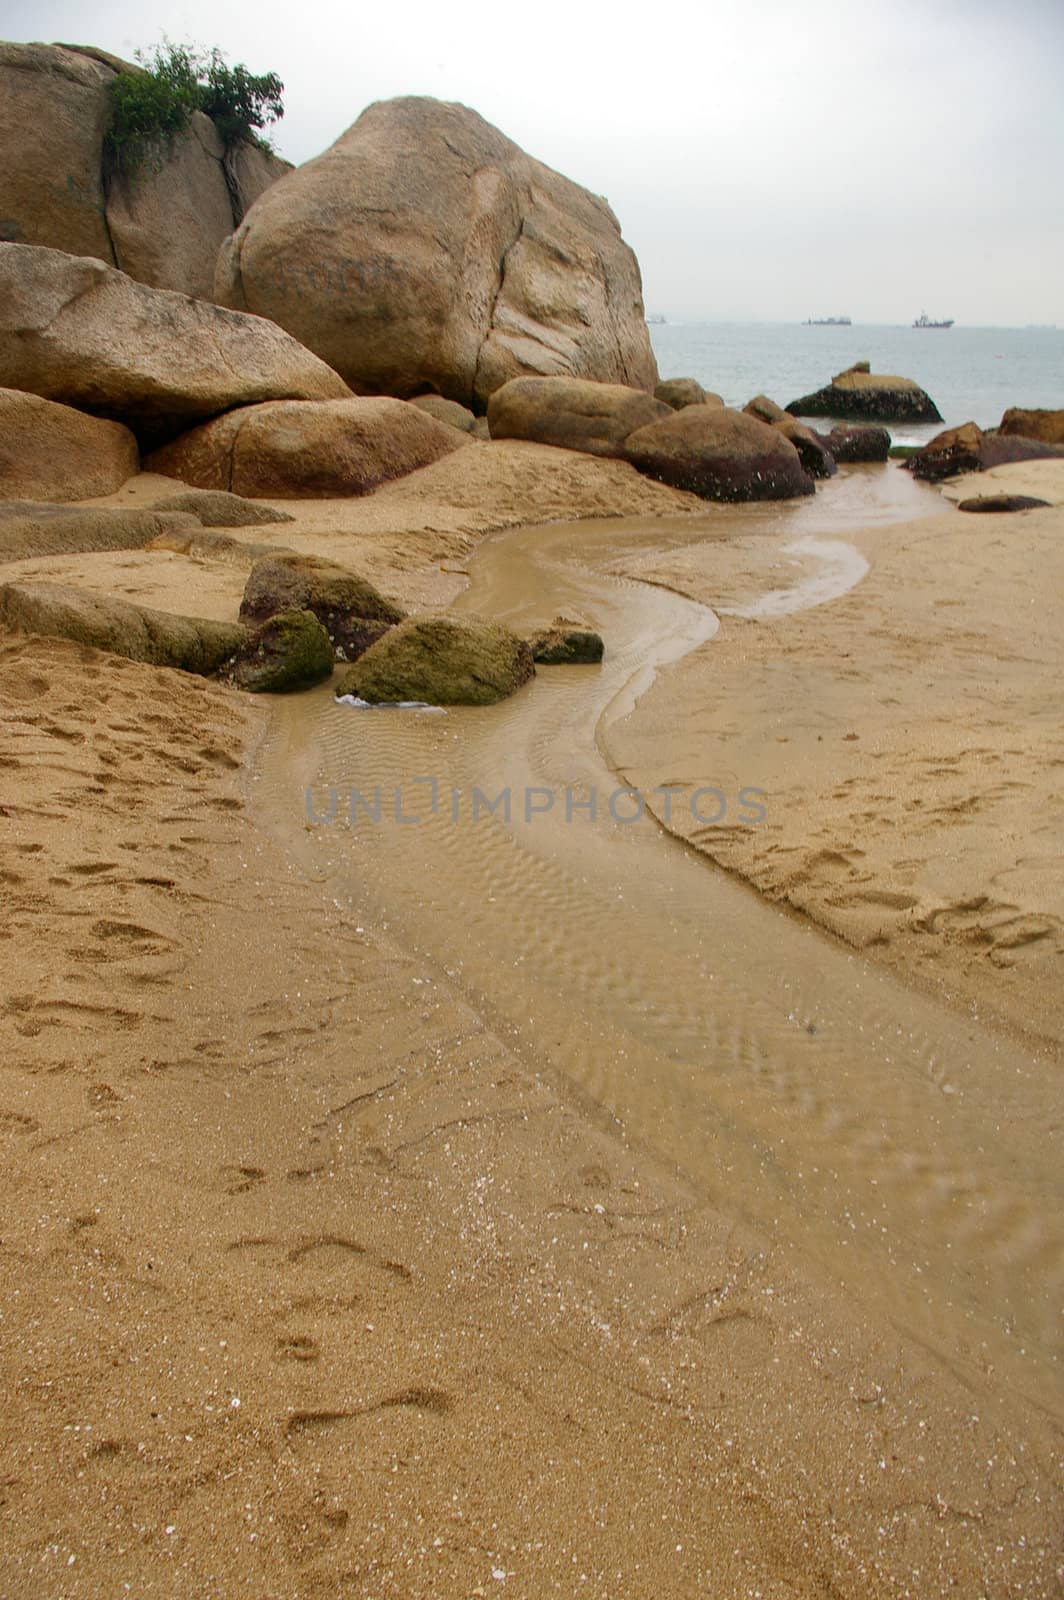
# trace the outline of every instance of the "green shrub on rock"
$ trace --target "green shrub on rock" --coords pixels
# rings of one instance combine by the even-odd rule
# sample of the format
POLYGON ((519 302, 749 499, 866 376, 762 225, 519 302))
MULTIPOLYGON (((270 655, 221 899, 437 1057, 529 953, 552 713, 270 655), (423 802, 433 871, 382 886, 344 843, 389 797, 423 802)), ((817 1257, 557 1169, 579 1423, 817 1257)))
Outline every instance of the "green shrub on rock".
POLYGON ((158 163, 166 146, 186 128, 195 111, 209 115, 228 150, 244 140, 271 149, 261 130, 283 117, 283 83, 275 73, 252 75, 242 63, 230 68, 218 48, 206 52, 166 41, 149 57, 138 51, 139 68, 117 73, 110 86, 113 121, 107 137, 107 157, 112 166, 128 173, 143 165, 158 163))

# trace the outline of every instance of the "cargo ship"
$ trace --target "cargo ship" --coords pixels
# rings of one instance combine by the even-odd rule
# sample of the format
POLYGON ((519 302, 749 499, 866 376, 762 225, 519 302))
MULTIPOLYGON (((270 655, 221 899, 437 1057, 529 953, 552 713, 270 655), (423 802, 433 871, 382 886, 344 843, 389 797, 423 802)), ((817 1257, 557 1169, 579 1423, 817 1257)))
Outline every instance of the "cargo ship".
POLYGON ((954 325, 953 319, 936 320, 929 318, 926 312, 922 312, 918 318, 914 320, 912 327, 922 329, 948 329, 954 325))

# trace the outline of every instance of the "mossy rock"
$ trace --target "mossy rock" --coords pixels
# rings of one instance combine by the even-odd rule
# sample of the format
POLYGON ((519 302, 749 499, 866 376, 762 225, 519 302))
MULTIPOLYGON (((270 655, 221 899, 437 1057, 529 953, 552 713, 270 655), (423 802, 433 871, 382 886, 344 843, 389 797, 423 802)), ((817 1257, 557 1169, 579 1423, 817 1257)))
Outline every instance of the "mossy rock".
POLYGON ((557 618, 550 628, 541 630, 529 638, 534 663, 543 665, 598 664, 604 657, 604 644, 601 635, 594 631, 582 628, 561 618, 557 618))
POLYGON ((240 608, 240 620, 253 625, 284 610, 308 610, 318 618, 329 636, 338 659, 354 661, 393 625, 403 619, 404 612, 358 574, 326 559, 312 555, 285 552, 270 555, 253 563, 240 608))
POLYGON ((304 610, 287 610, 268 619, 228 665, 226 674, 236 686, 255 693, 278 693, 307 688, 323 681, 332 674, 334 660, 332 644, 323 625, 311 612, 304 610))
POLYGON ((370 703, 419 702, 436 705, 488 705, 504 699, 528 681, 535 671, 529 645, 503 625, 485 620, 431 617, 410 619, 391 629, 337 680, 337 695, 351 694, 370 703))
POLYGON ((241 626, 156 611, 112 597, 51 583, 17 582, 0 586, 0 627, 18 633, 64 638, 140 662, 179 669, 199 675, 211 675, 247 641, 247 631, 241 626))

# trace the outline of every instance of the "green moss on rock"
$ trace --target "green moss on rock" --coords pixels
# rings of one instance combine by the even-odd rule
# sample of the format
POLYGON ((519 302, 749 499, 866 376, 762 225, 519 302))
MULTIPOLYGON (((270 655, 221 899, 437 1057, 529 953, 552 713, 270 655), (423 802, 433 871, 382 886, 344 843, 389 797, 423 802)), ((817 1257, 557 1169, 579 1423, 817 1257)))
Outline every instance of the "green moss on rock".
POLYGON ((489 705, 513 693, 535 673, 529 645, 503 625, 485 620, 431 617, 410 619, 393 628, 338 678, 337 694, 352 694, 373 704, 418 701, 438 705, 489 705))
POLYGON ((311 612, 304 610, 288 610, 271 617, 255 634, 249 643, 239 651, 229 666, 228 675, 236 686, 256 693, 279 693, 311 687, 329 677, 333 669, 333 648, 325 628, 311 612))

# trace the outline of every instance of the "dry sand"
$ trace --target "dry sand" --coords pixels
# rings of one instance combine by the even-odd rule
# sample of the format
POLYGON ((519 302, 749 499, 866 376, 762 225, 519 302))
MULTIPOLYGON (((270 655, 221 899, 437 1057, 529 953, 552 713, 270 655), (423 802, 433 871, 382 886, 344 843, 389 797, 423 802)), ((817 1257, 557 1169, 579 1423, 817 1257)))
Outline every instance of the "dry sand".
MULTIPOLYGON (((875 1326, 771 1242, 700 1202, 677 1177, 630 1151, 623 1131, 540 1079, 456 992, 328 893, 258 822, 245 771, 268 721, 267 707, 200 682, 54 642, 0 640, 0 820, 4 829, 0 1116, 7 1175, 0 1255, 0 1350, 6 1405, 0 1428, 0 1594, 18 1596, 417 1597, 851 1597, 1059 1594, 1060 1429, 1050 1416, 875 1326)), ((651 698, 690 717, 731 705, 745 667, 749 725, 782 726, 767 687, 773 652, 787 651, 787 681, 807 683, 782 736, 811 751, 826 685, 839 749, 887 738, 888 712, 868 687, 863 652, 882 654, 903 687, 915 637, 930 653, 943 624, 922 584, 947 556, 999 579, 1029 528, 1044 596, 1053 537, 1034 523, 944 518, 930 531, 871 537, 872 574, 852 596, 785 624, 735 626, 745 656, 726 638, 664 676, 651 698), (852 654, 840 684, 833 663, 843 640, 852 654)), ((516 450, 464 512, 455 485, 430 504, 412 479, 365 502, 300 510, 301 525, 268 536, 345 556, 407 602, 453 593, 451 565, 484 527, 565 514, 577 474, 596 512, 685 510, 679 498, 594 464, 516 450)), ((960 686, 1005 684, 1031 739, 981 726, 977 742, 1041 753, 1041 699, 1023 700, 1019 644, 957 571, 963 618, 939 652, 960 686), (992 680, 976 672, 990 642, 997 652, 992 680)), ((58 558, 67 576, 201 614, 230 614, 243 575, 170 556, 58 558)), ((906 749, 943 739, 948 697, 927 699, 941 669, 927 666, 907 704, 925 714, 906 749)), ((897 855, 869 825, 858 835, 873 866, 897 855)), ((789 779, 813 816, 817 767, 789 779)), ((1023 630, 1029 682, 1040 684, 1042 647, 1023 630)), ((841 854, 857 827, 818 817, 841 854)), ((492 477, 491 452, 450 457, 492 477)))

